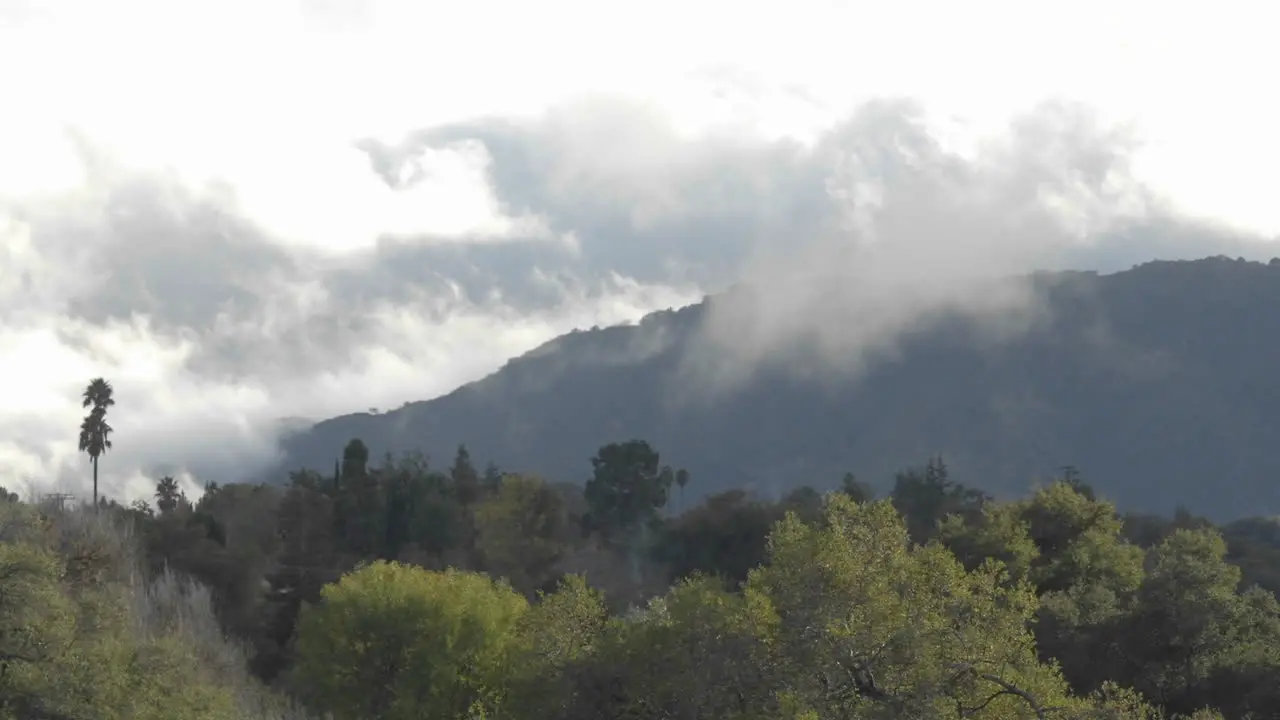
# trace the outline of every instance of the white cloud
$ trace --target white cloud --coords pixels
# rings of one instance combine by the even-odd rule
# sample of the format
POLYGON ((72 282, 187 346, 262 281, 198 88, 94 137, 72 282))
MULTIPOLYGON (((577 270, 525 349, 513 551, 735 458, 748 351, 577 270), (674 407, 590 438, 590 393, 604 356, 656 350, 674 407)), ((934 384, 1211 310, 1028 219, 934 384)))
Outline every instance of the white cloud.
POLYGON ((433 397, 487 374, 511 357, 572 328, 632 320, 650 309, 694 301, 690 293, 621 283, 598 303, 567 297, 565 305, 548 313, 488 312, 461 304, 441 311, 441 320, 427 319, 406 308, 382 305, 364 319, 375 327, 373 337, 352 362, 321 372, 284 380, 227 382, 201 377, 184 366, 194 342, 155 335, 144 319, 104 325, 49 319, 50 326, 0 330, 6 373, 0 380, 0 391, 9 399, 0 420, 0 484, 20 492, 32 483, 87 494, 88 462, 76 453, 75 440, 82 411, 78 395, 89 378, 104 374, 114 383, 117 401, 108 418, 115 430, 114 447, 101 462, 104 490, 115 497, 148 497, 158 474, 190 471, 206 479, 230 480, 255 472, 275 459, 273 424, 287 416, 321 418, 373 407, 392 410, 406 400, 433 397))
MULTIPOLYGON (((881 95, 920 97, 934 132, 948 136, 926 182, 883 188, 866 168, 828 166, 835 191, 848 193, 863 245, 888 238, 857 262, 879 298, 914 273, 927 279, 962 268, 980 275, 1046 261, 1118 217, 1142 217, 1150 200, 1268 234, 1280 233, 1280 208, 1267 193, 1280 156, 1280 108, 1264 89, 1278 60, 1267 9, 1258 3, 1218 3, 1213 16, 1163 4, 1086 2, 1057 10, 1006 1, 870 3, 805 0, 787 5, 661 0, 632 5, 581 1, 430 3, 404 1, 0 1, 0 82, 8 100, 0 121, 0 361, 0 483, 19 489, 28 480, 84 486, 87 463, 74 452, 81 384, 100 374, 115 381, 117 445, 103 462, 104 484, 112 494, 143 495, 158 468, 221 477, 271 457, 273 424, 282 416, 321 416, 428 397, 485 374, 507 358, 572 327, 606 324, 697 298, 696 264, 711 265, 733 243, 818 241, 801 254, 750 254, 746 269, 795 270, 838 263, 850 247, 822 236, 796 183, 810 181, 834 126, 858 103, 881 95), (536 130, 530 168, 475 142, 420 150, 391 187, 356 143, 372 137, 394 147, 409 131, 494 116, 536 130), (1098 111, 1101 122, 1133 122, 1140 147, 1118 159, 1087 156, 1118 147, 1103 131, 1072 138, 1079 126, 1006 128, 1008 118, 1048 97, 1077 98, 1098 111), (1013 205, 1027 210, 1022 227, 1051 227, 1056 240, 1023 246, 992 239, 998 214, 1013 205), (967 222, 963 243, 903 242, 967 222), (1052 198, 1021 198, 1016 191, 1032 175, 1052 198), (1093 161, 1124 176, 1119 186, 1088 175, 1093 161), (524 198, 492 179, 537 184, 524 198), (908 203, 901 188, 935 193, 908 203), (953 167, 963 168, 961 186, 948 185, 953 167)), ((797 332, 791 313, 754 328, 764 338, 771 326, 797 332)), ((947 303, 962 286, 935 285, 947 303)))

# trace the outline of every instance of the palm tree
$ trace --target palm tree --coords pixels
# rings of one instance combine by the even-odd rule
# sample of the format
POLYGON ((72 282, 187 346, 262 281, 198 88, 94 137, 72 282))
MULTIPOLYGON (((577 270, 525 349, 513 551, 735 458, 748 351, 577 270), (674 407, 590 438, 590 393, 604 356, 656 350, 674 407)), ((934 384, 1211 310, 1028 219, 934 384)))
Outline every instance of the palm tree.
POLYGON ((165 476, 158 481, 155 494, 155 498, 157 502, 157 507, 163 515, 173 511, 179 506, 182 494, 174 478, 170 476, 165 476))
POLYGON ((103 378, 99 377, 91 381, 84 391, 82 398, 83 398, 82 407, 101 407, 105 409, 115 404, 113 397, 113 389, 110 383, 103 378))
POLYGON ((96 378, 89 383, 84 392, 82 407, 92 407, 91 411, 84 419, 80 427, 79 450, 88 454, 93 465, 93 505, 96 513, 98 509, 98 461, 100 456, 113 445, 108 437, 113 430, 106 421, 107 408, 115 404, 112 385, 103 378, 96 378))

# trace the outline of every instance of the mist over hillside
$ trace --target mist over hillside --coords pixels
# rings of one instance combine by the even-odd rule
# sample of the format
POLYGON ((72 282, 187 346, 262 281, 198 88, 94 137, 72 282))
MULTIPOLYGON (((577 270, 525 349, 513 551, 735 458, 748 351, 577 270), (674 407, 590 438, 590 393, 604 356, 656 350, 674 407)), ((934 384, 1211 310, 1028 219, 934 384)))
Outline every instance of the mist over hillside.
POLYGON ((1014 496, 1072 464, 1121 508, 1165 512, 1182 503, 1218 519, 1280 511, 1280 389, 1273 380, 1274 359, 1280 356, 1280 267, 1218 257, 1195 261, 1153 262, 1107 276, 1089 272, 1040 273, 1018 279, 1030 299, 1022 323, 993 329, 988 318, 940 310, 857 362, 858 371, 843 373, 832 365, 829 349, 817 344, 745 369, 725 345, 722 366, 738 374, 728 391, 707 391, 717 363, 707 352, 707 334, 720 313, 740 310, 744 289, 680 309, 651 314, 638 324, 570 333, 510 362, 493 375, 429 402, 413 402, 391 412, 334 417, 285 440, 283 468, 330 468, 348 439, 361 437, 375 456, 421 450, 443 463, 461 442, 479 459, 558 480, 584 481, 593 449, 617 439, 643 438, 693 475, 689 499, 744 486, 772 496, 800 485, 831 489, 848 470, 883 491, 897 470, 937 454, 943 456, 959 479, 999 496, 1014 496))

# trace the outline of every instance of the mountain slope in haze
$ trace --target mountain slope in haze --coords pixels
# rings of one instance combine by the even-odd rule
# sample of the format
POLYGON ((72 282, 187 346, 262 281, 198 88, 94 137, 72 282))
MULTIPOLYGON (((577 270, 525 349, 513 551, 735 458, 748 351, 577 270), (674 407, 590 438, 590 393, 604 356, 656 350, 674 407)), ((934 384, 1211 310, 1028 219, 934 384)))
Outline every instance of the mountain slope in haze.
MULTIPOLYGON (((1001 341, 968 330, 962 321, 939 321, 904 338, 896 355, 872 366, 853 382, 809 382, 778 372, 757 374, 744 388, 713 403, 675 403, 678 363, 706 314, 707 303, 650 315, 637 325, 570 333, 510 362, 497 373, 440 398, 379 415, 357 414, 324 421, 283 441, 286 468, 329 469, 349 438, 360 437, 377 459, 383 452, 426 451, 438 465, 448 463, 457 444, 465 441, 476 459, 561 480, 584 481, 590 474, 589 457, 604 443, 632 438, 648 439, 669 463, 687 468, 692 476, 685 503, 728 488, 749 487, 772 494, 803 484, 828 489, 848 470, 883 491, 896 471, 941 453, 958 480, 998 496, 1017 495, 1069 464, 1123 509, 1167 512, 1180 503, 1216 519, 1280 512, 1280 265, 1214 258, 1199 261, 1153 262, 1117 274, 1065 273, 1036 274, 1049 313, 1029 331, 1001 341)), ((723 295, 706 302, 733 302, 723 295)))

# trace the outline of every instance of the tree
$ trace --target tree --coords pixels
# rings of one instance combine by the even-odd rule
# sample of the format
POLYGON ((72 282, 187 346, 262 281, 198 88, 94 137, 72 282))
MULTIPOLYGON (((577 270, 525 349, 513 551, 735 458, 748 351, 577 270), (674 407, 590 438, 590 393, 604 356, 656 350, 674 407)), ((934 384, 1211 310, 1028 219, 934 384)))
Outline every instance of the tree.
POLYGON ((563 694, 561 713, 540 715, 568 720, 617 720, 640 718, 755 720, 787 717, 777 708, 777 698, 783 686, 776 684, 767 641, 773 613, 760 595, 746 596, 726 591, 717 581, 700 576, 684 580, 625 621, 608 623, 595 643, 595 652, 572 665, 570 691, 563 694))
POLYGON ((1061 480, 1081 494, 1091 500, 1097 499, 1096 494, 1091 485, 1084 481, 1081 473, 1077 467, 1073 465, 1066 465, 1061 468, 1061 480))
POLYGON ((369 450, 362 440, 356 438, 349 441, 344 449, 341 470, 341 476, 335 499, 335 536, 345 549, 360 557, 374 557, 385 551, 386 541, 386 521, 385 504, 379 475, 368 468, 369 450))
POLYGON ((334 534, 335 518, 334 499, 323 491, 328 484, 316 474, 295 473, 276 507, 275 520, 280 546, 272 567, 267 570, 264 579, 268 586, 259 609, 261 615, 258 651, 253 662, 254 672, 269 682, 289 666, 292 660, 290 642, 295 633, 298 616, 304 603, 319 601, 322 587, 341 576, 341 566, 337 560, 337 540, 334 534))
POLYGON ((1113 505, 1085 494, 1078 486, 1062 479, 1037 491, 1031 498, 1009 503, 991 503, 984 507, 979 517, 965 519, 953 514, 940 524, 939 539, 971 570, 992 559, 1004 564, 1011 582, 1030 581, 1040 598, 1034 630, 1041 658, 1057 660, 1073 687, 1082 691, 1096 691, 1107 679, 1115 679, 1122 655, 1115 643, 1118 628, 1128 622, 1133 598, 1143 576, 1143 550, 1125 541, 1113 505))
MULTIPOLYGON (((75 611, 71 601, 58 589, 64 574, 61 560, 43 548, 27 542, 0 542, 0 573, 4 590, 0 595, 0 716, 15 717, 7 712, 22 707, 30 696, 52 694, 55 680, 42 670, 56 662, 59 649, 71 644, 74 638, 75 611)), ((5 517, 10 523, 15 517, 5 517)))
POLYGON ((754 499, 742 490, 735 490, 710 496, 704 502, 665 524, 652 551, 654 559, 667 568, 669 581, 673 582, 697 573, 720 578, 736 586, 746 580, 749 571, 765 560, 767 538, 775 523, 783 517, 783 506, 754 499))
POLYGON ((1135 590, 1142 577, 1142 550, 1123 541, 1121 523, 1112 504, 1096 498, 1076 484, 1063 481, 1054 483, 1036 492, 1032 498, 1008 505, 1026 524, 1029 535, 1040 553, 1031 578, 1041 592, 1065 591, 1073 587, 1102 586, 1120 594, 1135 590))
POLYGON ((581 681, 580 666, 592 663, 608 618, 604 597, 599 591, 590 587, 581 575, 569 575, 562 579, 553 594, 538 593, 538 600, 522 618, 519 627, 521 656, 516 664, 517 674, 512 683, 510 707, 519 711, 515 717, 530 718, 562 718, 574 695, 574 685, 581 681))
POLYGON ((450 474, 458 500, 463 506, 469 506, 479 499, 481 488, 481 477, 472 463, 469 452, 464 444, 459 444, 456 453, 454 463, 450 470, 450 474))
POLYGON ((950 479, 949 469, 940 456, 929 460, 925 467, 908 470, 897 475, 891 497, 893 505, 904 517, 912 539, 918 543, 924 543, 935 536, 939 525, 948 515, 958 514, 967 519, 977 517, 988 498, 981 492, 967 487, 950 479))
POLYGON ((344 481, 353 478, 360 477, 366 474, 369 457, 369 450, 365 443, 358 438, 353 438, 346 444, 343 453, 341 472, 341 477, 344 481))
POLYGON ((682 468, 676 471, 675 478, 675 483, 679 489, 680 497, 680 512, 685 511, 685 503, 684 492, 689 480, 689 473, 682 468))
POLYGON ((485 568, 493 574, 507 579, 516 589, 529 593, 542 589, 551 582, 554 568, 563 555, 567 538, 564 502, 557 492, 539 478, 510 474, 503 479, 497 494, 481 502, 474 511, 477 534, 476 545, 483 559, 485 568))
POLYGON ((89 454, 93 469, 93 504, 96 513, 98 507, 98 477, 99 457, 113 446, 109 437, 113 430, 106 420, 107 409, 115 404, 112 385, 100 376, 90 381, 82 395, 82 407, 92 408, 90 412, 83 420, 80 428, 79 451, 89 454))
POLYGON ((585 484, 584 497, 589 507, 591 528, 608 537, 626 534, 656 519, 658 510, 666 505, 670 486, 674 480, 670 467, 660 467, 660 456, 647 442, 639 440, 604 445, 592 459, 593 475, 585 484))
POLYGON ((163 514, 169 513, 177 509, 182 498, 182 494, 174 478, 170 476, 164 476, 157 483, 155 495, 157 509, 163 514))
POLYGON ((780 658, 774 683, 788 688, 795 701, 818 717, 1035 717, 1034 708, 1068 704, 1066 684, 1052 666, 1039 663, 1028 624, 1036 607, 1036 596, 1026 584, 1007 585, 999 563, 988 563, 970 573, 940 544, 914 545, 901 518, 888 501, 857 503, 840 492, 829 497, 823 526, 805 524, 790 514, 770 536, 768 564, 751 573, 746 590, 767 597, 777 615, 780 658))
POLYGON ((503 473, 496 463, 491 461, 486 464, 482 478, 485 489, 489 492, 495 492, 500 485, 503 473))
POLYGON ((323 590, 321 603, 304 609, 298 624, 298 683, 317 708, 331 712, 336 720, 444 718, 460 718, 493 713, 502 706, 506 680, 515 672, 517 625, 528 609, 527 601, 505 585, 478 574, 451 570, 433 572, 394 562, 379 561, 360 568, 323 590))
POLYGON ((1195 694, 1214 668, 1241 638, 1238 619, 1244 609, 1241 598, 1236 592, 1240 577, 1239 569, 1224 562, 1227 547, 1219 533, 1213 530, 1177 530, 1153 549, 1148 560, 1150 570, 1139 591, 1139 603, 1133 618, 1126 620, 1123 630, 1131 649, 1129 655, 1141 663, 1135 685, 1147 695, 1167 706, 1186 712, 1196 709, 1195 694))
POLYGON ((847 495, 856 502, 866 502, 873 499, 874 493, 868 485, 857 478, 855 474, 851 472, 847 472, 842 478, 840 491, 847 495))

